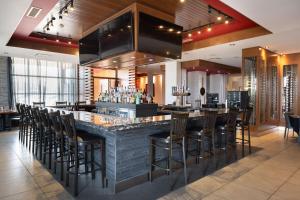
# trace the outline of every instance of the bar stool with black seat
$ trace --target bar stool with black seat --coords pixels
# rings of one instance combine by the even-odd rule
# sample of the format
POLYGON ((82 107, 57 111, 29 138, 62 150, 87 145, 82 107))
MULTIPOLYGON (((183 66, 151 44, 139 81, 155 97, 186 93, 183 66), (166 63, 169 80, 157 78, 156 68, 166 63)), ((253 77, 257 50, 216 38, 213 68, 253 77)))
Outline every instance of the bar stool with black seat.
POLYGON ((19 103, 17 103, 16 106, 17 111, 20 116, 19 125, 19 140, 21 140, 23 134, 24 120, 24 116, 25 118, 23 110, 23 105, 19 103))
POLYGON ((249 153, 251 153, 251 145, 250 128, 250 121, 253 110, 253 108, 251 107, 246 107, 248 108, 244 108, 242 114, 242 118, 241 120, 237 120, 237 127, 240 127, 241 131, 242 138, 236 138, 237 140, 241 140, 242 142, 242 152, 244 155, 244 151, 245 141, 248 145, 249 149, 249 153), (247 131, 247 135, 248 139, 245 139, 245 131, 247 131))
POLYGON ((285 112, 284 115, 285 121, 285 125, 284 138, 288 139, 289 131, 291 128, 293 131, 293 137, 294 135, 294 131, 291 125, 290 118, 289 116, 294 114, 291 112, 285 112))
POLYGON ((217 128, 218 144, 219 144, 218 148, 221 149, 226 150, 228 144, 232 144, 235 146, 236 131, 237 119, 238 114, 238 110, 234 109, 230 109, 229 112, 226 117, 226 124, 223 126, 218 126, 217 128))
POLYGON ((67 135, 66 144, 67 157, 66 180, 66 186, 69 186, 69 176, 70 174, 74 175, 74 195, 77 196, 78 194, 78 176, 81 174, 85 174, 92 173, 92 179, 95 179, 95 172, 101 169, 102 175, 102 186, 105 187, 106 183, 106 177, 105 144, 104 139, 84 132, 79 132, 76 130, 74 117, 72 113, 64 115, 61 116, 64 129, 67 135), (95 161, 95 150, 101 150, 101 164, 95 161), (84 165, 85 170, 81 171, 79 167, 84 165), (89 155, 86 153, 90 153, 90 160, 85 156, 89 155), (91 169, 89 171, 89 163, 91 169), (94 167, 97 166, 98 168, 94 167))
POLYGON ((57 163, 60 163, 60 179, 63 180, 64 176, 64 162, 66 162, 65 158, 64 160, 65 152, 65 145, 64 147, 65 141, 63 130, 63 127, 60 114, 60 111, 56 111, 54 112, 49 113, 49 117, 51 121, 51 128, 54 133, 55 133, 54 148, 54 157, 53 161, 54 165, 54 173, 56 174, 57 167, 57 163), (59 152, 58 150, 59 148, 59 152))
POLYGON ((25 142, 25 146, 28 147, 30 135, 32 134, 32 121, 31 110, 31 106, 25 106, 24 109, 24 128, 23 141, 23 145, 25 142))
POLYGON ((39 159, 42 160, 43 151, 44 135, 44 128, 41 115, 43 115, 44 112, 47 112, 47 109, 42 109, 41 111, 38 107, 34 107, 36 108, 32 109, 32 112, 34 123, 36 127, 36 131, 35 148, 35 155, 37 158, 39 153, 39 159))
POLYGON ((38 115, 38 108, 36 107, 30 109, 31 117, 31 121, 32 121, 31 125, 32 127, 32 131, 29 138, 29 151, 31 148, 32 153, 37 156, 38 147, 39 143, 39 135, 40 127, 38 115))
POLYGON ((211 154, 215 155, 215 141, 216 143, 215 136, 215 128, 217 116, 218 111, 205 111, 204 115, 201 119, 202 123, 202 129, 198 131, 192 131, 187 134, 189 143, 197 142, 196 143, 197 150, 196 157, 196 163, 199 163, 199 160, 205 156, 204 154, 208 149, 209 154, 211 154))
POLYGON ((186 129, 189 113, 181 112, 173 112, 171 115, 170 131, 151 135, 149 137, 150 142, 149 149, 150 166, 149 175, 149 180, 152 181, 152 173, 155 167, 165 170, 168 174, 172 173, 172 161, 175 161, 179 163, 183 164, 184 172, 184 176, 185 184, 187 184, 186 158, 186 129), (159 148, 167 152, 168 154, 167 158, 156 160, 154 151, 159 148), (173 156, 173 150, 178 149, 180 146, 182 153, 182 160, 175 159, 173 156), (164 167, 161 164, 162 162, 166 162, 168 166, 164 167))
POLYGON ((55 138, 54 133, 51 128, 51 122, 49 116, 48 110, 44 108, 44 112, 40 112, 40 115, 43 128, 42 135, 43 153, 43 164, 46 164, 46 158, 48 154, 48 168, 51 169, 52 165, 52 154, 54 142, 55 138))

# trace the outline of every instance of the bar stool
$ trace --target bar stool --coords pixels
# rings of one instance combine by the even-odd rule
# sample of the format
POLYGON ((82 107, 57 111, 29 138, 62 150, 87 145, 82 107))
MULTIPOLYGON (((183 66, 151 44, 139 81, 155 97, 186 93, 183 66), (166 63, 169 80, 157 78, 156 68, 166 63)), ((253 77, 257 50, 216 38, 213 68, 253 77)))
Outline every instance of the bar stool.
POLYGON ((60 112, 58 111, 53 112, 49 113, 49 117, 51 121, 51 128, 52 130, 55 134, 54 139, 55 137, 54 144, 54 161, 53 159, 54 167, 54 173, 56 174, 57 167, 57 163, 60 163, 60 179, 63 180, 64 170, 64 162, 66 162, 66 160, 64 160, 65 151, 64 140, 65 140, 63 132, 63 127, 61 119, 60 112), (59 149, 59 151, 56 150, 59 149))
POLYGON ((215 155, 215 127, 217 116, 218 111, 205 111, 204 115, 201 119, 203 123, 202 128, 202 130, 195 132, 196 131, 189 132, 188 137, 189 141, 194 142, 196 142, 197 148, 196 153, 197 151, 196 158, 196 163, 199 163, 199 160, 204 157, 204 155, 206 151, 205 144, 207 144, 208 145, 209 153, 213 152, 213 155, 215 155))
POLYGON ((242 138, 235 138, 242 141, 242 152, 244 155, 244 150, 245 142, 248 143, 249 149, 249 153, 251 153, 251 145, 250 128, 250 120, 253 110, 254 109, 250 107, 246 107, 248 108, 243 109, 242 115, 242 119, 241 120, 237 120, 238 128, 239 126, 242 132, 242 138), (248 139, 245 139, 245 131, 247 131, 248 137, 248 139))
POLYGON ((217 131, 219 147, 221 149, 226 150, 228 142, 229 143, 233 143, 235 144, 236 133, 236 129, 237 121, 238 111, 234 109, 230 109, 228 114, 227 115, 226 124, 223 126, 219 126, 217 127, 217 131), (224 141, 224 144, 221 143, 224 141))
POLYGON ((149 180, 152 181, 152 171, 154 170, 154 166, 164 170, 169 174, 172 173, 172 161, 175 161, 179 163, 183 164, 184 170, 184 176, 185 184, 187 184, 186 158, 186 149, 185 151, 186 143, 186 129, 189 113, 172 112, 171 117, 171 123, 170 132, 164 132, 157 134, 150 135, 149 138, 150 142, 149 149, 150 167, 149 172, 149 180), (160 159, 156 161, 154 151, 159 148, 167 152, 168 154, 167 158, 160 159), (182 161, 173 158, 173 150, 181 146, 182 154, 182 161), (164 167, 159 164, 163 161, 167 161, 167 167, 164 167))
POLYGON ((43 131, 42 134, 43 154, 43 164, 45 164, 47 155, 48 153, 48 168, 51 169, 52 165, 52 153, 54 141, 55 140, 54 133, 51 128, 51 122, 49 116, 48 110, 44 108, 44 112, 40 112, 40 116, 42 124, 43 131))
POLYGON ((29 140, 28 144, 29 148, 29 152, 31 149, 34 154, 34 152, 37 136, 37 128, 36 123, 34 117, 34 111, 35 113, 38 108, 35 108, 29 107, 28 113, 28 117, 30 122, 30 126, 29 137, 28 135, 29 139, 27 140, 29 140))
POLYGON ((69 186, 69 176, 70 174, 74 175, 74 195, 77 196, 78 194, 78 175, 83 174, 92 173, 92 179, 95 179, 95 172, 100 169, 102 173, 102 186, 105 187, 106 183, 106 178, 105 155, 105 146, 104 139, 85 133, 76 131, 75 122, 73 114, 72 114, 62 115, 61 117, 65 132, 67 137, 66 142, 67 160, 66 177, 66 186, 69 186), (100 164, 96 162, 94 156, 95 150, 101 149, 101 155, 102 163, 100 164), (82 165, 86 166, 84 171, 80 171, 80 166, 82 165), (88 161, 87 154, 90 153, 90 161, 88 161), (90 164, 91 170, 89 170, 88 164, 90 164), (96 165, 99 168, 95 168, 96 165))
POLYGON ((32 113, 34 121, 34 123, 36 127, 35 151, 35 156, 37 157, 39 153, 39 159, 42 160, 43 150, 43 144, 44 140, 43 137, 44 133, 44 129, 41 116, 43 112, 47 112, 47 110, 45 109, 40 110, 38 107, 34 107, 36 108, 32 109, 32 113))
POLYGON ((24 109, 24 124, 23 141, 23 145, 25 142, 25 146, 28 147, 28 143, 30 142, 28 142, 31 132, 32 134, 32 123, 31 110, 31 106, 25 106, 24 109))
POLYGON ((19 125, 19 139, 20 141, 22 136, 23 130, 23 125, 24 115, 23 108, 22 110, 23 105, 19 103, 17 103, 16 106, 17 111, 20 116, 19 125))
POLYGON ((288 139, 289 132, 289 128, 290 129, 292 128, 293 132, 293 137, 294 135, 294 131, 292 127, 291 124, 289 116, 294 114, 291 112, 285 112, 284 115, 285 121, 285 125, 284 138, 288 139))

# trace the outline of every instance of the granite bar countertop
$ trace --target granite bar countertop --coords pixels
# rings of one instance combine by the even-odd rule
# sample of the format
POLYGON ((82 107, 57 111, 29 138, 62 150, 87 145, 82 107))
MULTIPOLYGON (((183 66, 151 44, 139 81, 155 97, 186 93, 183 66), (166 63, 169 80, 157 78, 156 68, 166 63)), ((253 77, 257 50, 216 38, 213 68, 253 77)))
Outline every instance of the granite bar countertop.
MULTIPOLYGON (((148 117, 130 118, 120 117, 109 115, 100 114, 83 111, 65 111, 66 114, 72 112, 74 115, 75 120, 80 123, 89 124, 92 126, 96 126, 98 128, 108 131, 121 131, 138 128, 143 128, 153 126, 158 126, 165 125, 169 124, 171 119, 171 115, 161 115, 148 117)), ((189 115, 190 118, 199 118, 204 116, 204 112, 190 112, 189 115)), ((226 109, 218 109, 218 114, 220 115, 225 114, 229 111, 226 109)))

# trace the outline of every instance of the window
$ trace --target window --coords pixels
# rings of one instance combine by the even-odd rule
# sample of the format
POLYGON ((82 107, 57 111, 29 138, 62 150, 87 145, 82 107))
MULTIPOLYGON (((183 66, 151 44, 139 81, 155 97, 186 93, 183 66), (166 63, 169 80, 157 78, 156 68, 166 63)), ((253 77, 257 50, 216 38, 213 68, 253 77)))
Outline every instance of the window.
POLYGON ((32 102, 45 102, 47 106, 55 105, 56 101, 66 101, 72 104, 78 100, 78 86, 83 84, 77 84, 84 81, 78 78, 78 72, 76 64, 62 62, 41 60, 24 58, 12 58, 12 78, 13 98, 15 103, 17 102, 24 103, 32 105, 32 102))

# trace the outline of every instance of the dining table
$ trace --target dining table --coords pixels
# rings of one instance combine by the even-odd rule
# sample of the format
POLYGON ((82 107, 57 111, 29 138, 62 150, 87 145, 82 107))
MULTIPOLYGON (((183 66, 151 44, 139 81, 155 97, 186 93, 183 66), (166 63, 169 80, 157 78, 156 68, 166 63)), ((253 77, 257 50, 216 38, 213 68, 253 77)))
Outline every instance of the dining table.
POLYGON ((18 112, 12 109, 0 109, 0 131, 4 131, 6 128, 7 123, 10 122, 10 116, 18 114, 16 113, 18 112))

